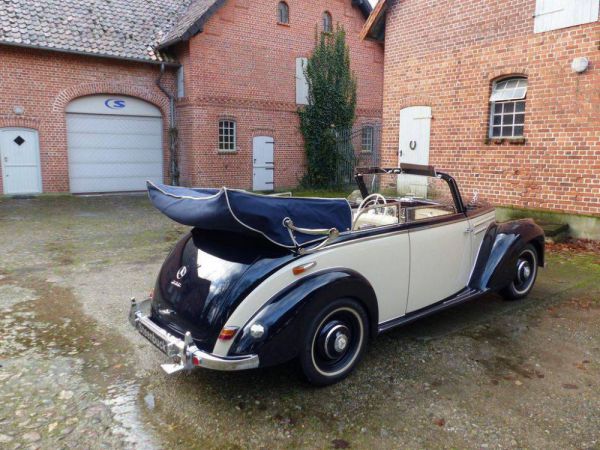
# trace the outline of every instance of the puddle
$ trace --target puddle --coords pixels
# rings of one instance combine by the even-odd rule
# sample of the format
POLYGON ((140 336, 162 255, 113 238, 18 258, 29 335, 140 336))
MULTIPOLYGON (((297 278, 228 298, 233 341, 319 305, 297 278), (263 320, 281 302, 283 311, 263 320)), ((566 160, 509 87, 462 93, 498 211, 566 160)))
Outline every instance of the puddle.
POLYGON ((0 446, 39 445, 46 448, 65 447, 92 448, 161 448, 160 442, 153 430, 153 425, 144 418, 144 401, 140 397, 140 381, 131 377, 133 372, 122 359, 127 344, 119 338, 100 331, 93 322, 81 312, 70 291, 51 283, 33 278, 19 279, 19 287, 9 275, 0 279, 0 393, 0 446))

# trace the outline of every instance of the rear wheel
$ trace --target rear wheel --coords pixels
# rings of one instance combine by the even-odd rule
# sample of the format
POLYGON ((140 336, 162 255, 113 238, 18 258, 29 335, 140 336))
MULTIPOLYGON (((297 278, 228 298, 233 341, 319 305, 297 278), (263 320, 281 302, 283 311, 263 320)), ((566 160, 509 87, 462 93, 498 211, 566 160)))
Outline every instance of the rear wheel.
POLYGON ((302 350, 300 354, 300 361, 303 372, 310 382, 317 385, 327 385, 337 382, 349 375, 363 355, 368 339, 368 317, 360 303, 352 299, 343 298, 331 302, 314 317, 306 328, 302 350))
POLYGON ((501 291, 501 295, 508 300, 516 300, 524 298, 529 294, 533 287, 537 276, 538 262, 538 257, 537 252, 533 245, 529 244, 522 250, 517 259, 514 271, 514 277, 510 284, 501 291))

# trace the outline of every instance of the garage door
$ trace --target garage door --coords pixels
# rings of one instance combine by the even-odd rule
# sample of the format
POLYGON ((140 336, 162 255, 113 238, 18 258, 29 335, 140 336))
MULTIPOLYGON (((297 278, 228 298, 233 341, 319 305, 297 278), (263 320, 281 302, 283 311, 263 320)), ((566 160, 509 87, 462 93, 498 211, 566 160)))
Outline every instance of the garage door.
POLYGON ((154 106, 136 98, 125 97, 90 96, 78 99, 70 103, 67 108, 67 125, 70 189, 74 193, 133 191, 145 190, 145 181, 163 182, 163 172, 162 120, 160 110, 154 106))

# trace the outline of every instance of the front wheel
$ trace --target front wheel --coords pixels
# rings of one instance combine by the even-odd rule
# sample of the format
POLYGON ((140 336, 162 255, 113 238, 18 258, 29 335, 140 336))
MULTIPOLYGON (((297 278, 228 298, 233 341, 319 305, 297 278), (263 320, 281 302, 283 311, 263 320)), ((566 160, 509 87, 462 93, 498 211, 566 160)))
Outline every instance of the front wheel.
POLYGON ((312 384, 324 386, 337 382, 348 376, 358 363, 364 352, 368 339, 368 317, 360 303, 353 299, 343 298, 331 302, 324 308, 311 320, 306 329, 300 359, 301 367, 306 377, 312 384))
POLYGON ((501 291, 501 295, 507 300, 517 300, 526 297, 531 291, 534 285, 537 276, 538 262, 538 257, 537 252, 533 245, 529 244, 522 250, 517 259, 514 271, 514 277, 510 284, 501 291))

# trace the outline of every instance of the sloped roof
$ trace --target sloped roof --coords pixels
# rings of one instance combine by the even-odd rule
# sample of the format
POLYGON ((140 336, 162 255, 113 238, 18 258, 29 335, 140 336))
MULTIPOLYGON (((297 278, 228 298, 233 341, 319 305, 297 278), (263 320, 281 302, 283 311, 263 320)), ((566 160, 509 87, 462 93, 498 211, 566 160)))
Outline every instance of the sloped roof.
MULTIPOLYGON (((0 0, 0 44, 23 46, 141 61, 174 63, 175 59, 163 50, 175 43, 188 40, 201 31, 204 24, 227 0, 0 0)), ((366 18, 372 10, 368 0, 352 0, 352 4, 360 8, 366 18)))
POLYGON ((387 0, 379 0, 373 11, 370 14, 361 32, 360 37, 362 39, 375 40, 373 41, 383 42, 385 37, 385 22, 388 6, 387 0))
POLYGON ((185 13, 192 0, 24 0, 0 0, 0 44, 16 45, 90 54, 94 55, 152 62, 173 62, 172 58, 156 49, 157 46, 185 13))
POLYGON ((196 0, 191 2, 189 6, 169 32, 165 35, 159 44, 159 48, 165 48, 177 42, 188 40, 197 33, 201 32, 204 24, 223 4, 226 0, 196 0))

